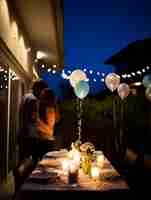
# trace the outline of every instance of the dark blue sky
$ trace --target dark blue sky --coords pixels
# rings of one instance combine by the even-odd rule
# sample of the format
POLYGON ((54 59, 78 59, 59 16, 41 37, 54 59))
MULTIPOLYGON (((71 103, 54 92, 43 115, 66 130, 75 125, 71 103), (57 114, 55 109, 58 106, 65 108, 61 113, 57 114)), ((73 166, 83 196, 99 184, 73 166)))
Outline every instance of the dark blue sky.
POLYGON ((151 29, 150 22, 151 18, 146 15, 150 15, 150 11, 151 3, 147 3, 150 1, 134 0, 104 0, 106 1, 98 0, 78 0, 74 1, 64 0, 64 38, 65 60, 65 65, 78 64, 90 64, 99 66, 104 69, 102 65, 104 61, 112 55, 130 42, 134 41, 137 39, 142 39, 151 35, 151 29))
POLYGON ((64 0, 64 51, 65 71, 75 68, 79 68, 79 66, 85 65, 88 69, 88 70, 92 69, 95 73, 91 75, 88 73, 90 80, 90 85, 91 93, 95 94, 99 92, 104 88, 104 84, 98 79, 102 77, 95 76, 97 71, 107 73, 112 71, 112 67, 108 67, 103 64, 105 60, 124 47, 129 43, 138 39, 142 39, 151 36, 151 21, 150 12, 151 4, 150 0, 93 0, 64 0), (94 83, 94 77, 97 80, 94 83))

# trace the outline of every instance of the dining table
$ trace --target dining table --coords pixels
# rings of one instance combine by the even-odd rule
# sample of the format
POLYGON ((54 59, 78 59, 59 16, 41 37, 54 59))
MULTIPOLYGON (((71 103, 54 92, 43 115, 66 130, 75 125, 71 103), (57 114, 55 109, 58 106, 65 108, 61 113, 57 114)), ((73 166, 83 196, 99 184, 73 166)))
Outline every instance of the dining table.
POLYGON ((77 181, 74 183, 69 183, 69 174, 65 173, 62 167, 63 160, 65 159, 68 152, 64 149, 60 149, 62 150, 49 152, 44 156, 42 160, 40 160, 35 168, 28 177, 18 191, 16 195, 16 200, 20 200, 43 199, 44 197, 50 199, 52 194, 55 192, 55 196, 56 195, 61 193, 70 195, 73 192, 81 195, 86 193, 86 192, 91 194, 94 193, 98 193, 100 196, 103 195, 106 197, 110 194, 113 198, 115 197, 120 199, 127 196, 127 198, 132 197, 132 192, 127 183, 124 177, 113 167, 111 163, 104 155, 102 151, 96 151, 96 155, 103 155, 103 163, 100 164, 100 175, 98 179, 94 179, 89 175, 83 172, 83 171, 80 167, 78 171, 77 181))

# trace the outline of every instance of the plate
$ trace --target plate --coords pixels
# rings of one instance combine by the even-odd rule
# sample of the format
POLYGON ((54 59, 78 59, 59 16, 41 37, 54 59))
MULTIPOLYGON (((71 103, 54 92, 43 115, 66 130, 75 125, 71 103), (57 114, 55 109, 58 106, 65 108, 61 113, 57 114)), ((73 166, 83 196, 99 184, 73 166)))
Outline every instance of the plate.
POLYGON ((58 167, 60 164, 59 160, 51 159, 45 159, 41 160, 38 164, 38 165, 43 167, 45 168, 48 167, 46 168, 51 167, 58 167))
POLYGON ((68 151, 66 150, 62 150, 58 151, 55 151, 49 152, 44 156, 49 157, 62 157, 66 156, 66 155, 68 151))
POLYGON ((46 184, 50 181, 48 180, 53 180, 57 179, 58 175, 56 172, 52 172, 48 171, 50 172, 45 171, 37 172, 34 171, 30 176, 28 179, 28 181, 30 181, 36 183, 42 183, 46 184))

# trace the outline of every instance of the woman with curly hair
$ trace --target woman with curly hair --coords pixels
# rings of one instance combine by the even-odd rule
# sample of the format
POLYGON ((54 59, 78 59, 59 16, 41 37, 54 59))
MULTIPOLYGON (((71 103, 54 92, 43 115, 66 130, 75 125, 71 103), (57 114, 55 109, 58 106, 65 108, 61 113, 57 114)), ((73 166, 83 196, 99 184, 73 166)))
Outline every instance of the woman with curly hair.
POLYGON ((49 151, 53 150, 55 148, 56 144, 54 133, 55 125, 59 120, 60 116, 58 111, 56 98, 52 90, 48 88, 43 90, 40 96, 39 107, 39 118, 37 122, 37 134, 39 139, 38 146, 38 150, 39 156, 41 159, 43 155, 49 151))

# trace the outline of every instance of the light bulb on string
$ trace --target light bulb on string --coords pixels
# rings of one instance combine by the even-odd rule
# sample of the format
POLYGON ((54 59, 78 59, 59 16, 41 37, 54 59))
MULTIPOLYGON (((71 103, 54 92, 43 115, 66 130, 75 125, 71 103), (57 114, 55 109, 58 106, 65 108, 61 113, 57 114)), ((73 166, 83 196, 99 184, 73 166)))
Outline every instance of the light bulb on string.
POLYGON ((56 70, 52 70, 52 73, 55 74, 56 72, 56 70))
POLYGON ((89 70, 89 73, 92 74, 93 72, 93 70, 89 70))
POLYGON ((100 72, 97 72, 98 77, 100 74, 100 72))
POLYGON ((103 78, 105 75, 105 73, 102 73, 103 78))
POLYGON ((58 66, 56 65, 52 65, 53 68, 56 68, 58 66))
POLYGON ((143 68, 142 71, 143 72, 145 73, 146 70, 143 68))
POLYGON ((94 77, 93 81, 96 82, 96 79, 94 77))
POLYGON ((46 71, 51 72, 51 68, 47 68, 49 69, 46 71))
POLYGON ((140 72, 138 69, 137 74, 141 74, 141 70, 140 72))
POLYGON ((85 67, 83 71, 86 72, 87 70, 85 67))
POLYGON ((122 76, 122 78, 126 78, 126 74, 120 75, 122 76))
POLYGON ((136 75, 134 72, 130 73, 134 76, 136 75))
POLYGON ((151 68, 148 66, 146 66, 146 69, 149 70, 151 68))
POLYGON ((43 63, 41 67, 44 68, 45 68, 45 65, 43 63))
POLYGON ((101 82, 104 82, 104 78, 103 79, 102 77, 101 82))

